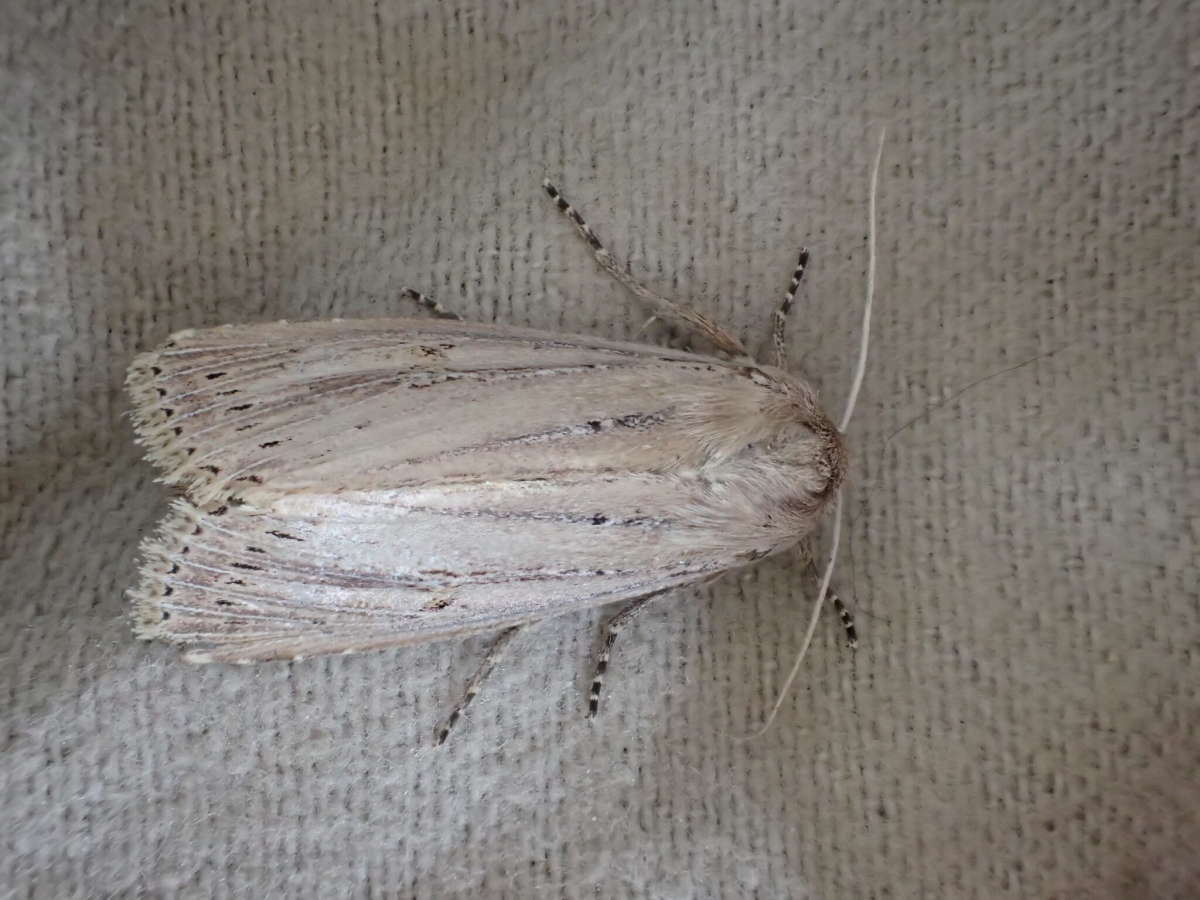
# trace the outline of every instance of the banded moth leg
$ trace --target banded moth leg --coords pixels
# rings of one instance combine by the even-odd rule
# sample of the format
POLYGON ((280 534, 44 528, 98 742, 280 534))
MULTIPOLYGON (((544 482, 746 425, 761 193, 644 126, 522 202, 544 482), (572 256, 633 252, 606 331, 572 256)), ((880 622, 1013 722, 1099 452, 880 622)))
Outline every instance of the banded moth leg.
POLYGON ((591 249, 594 258, 601 268, 646 305, 654 316, 702 335, 720 350, 735 357, 749 357, 748 353, 739 340, 714 320, 688 306, 671 301, 646 287, 627 271, 604 246, 580 214, 549 180, 543 180, 543 187, 556 206, 569 220, 591 249))

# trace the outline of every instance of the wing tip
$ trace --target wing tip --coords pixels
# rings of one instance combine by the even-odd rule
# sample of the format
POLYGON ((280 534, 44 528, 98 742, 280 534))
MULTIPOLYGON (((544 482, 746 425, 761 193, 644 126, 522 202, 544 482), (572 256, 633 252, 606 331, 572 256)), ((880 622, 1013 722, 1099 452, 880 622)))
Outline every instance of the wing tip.
POLYGON ((180 568, 176 558, 187 552, 187 536, 193 532, 201 511, 189 501, 179 498, 172 502, 170 512, 163 518, 154 534, 144 539, 139 550, 142 558, 138 583, 125 593, 131 605, 129 614, 133 633, 140 640, 164 640, 179 644, 179 638, 167 624, 172 616, 167 599, 175 590, 168 579, 180 568))
MULTIPOLYGON (((162 376, 165 368, 161 363, 160 350, 138 354, 129 367, 125 382, 132 404, 130 416, 135 434, 135 442, 144 449, 144 457, 163 473, 157 480, 165 484, 182 486, 200 505, 220 498, 227 487, 227 479, 191 462, 194 451, 182 438, 184 429, 172 421, 175 411, 162 403, 167 394, 162 376)), ((181 332, 172 338, 186 336, 188 332, 181 332)))
POLYGON ((172 577, 186 565, 192 536, 198 533, 208 513, 188 498, 176 498, 155 532, 143 541, 140 550, 142 560, 136 585, 126 591, 131 630, 137 640, 162 641, 179 648, 182 661, 194 664, 222 663, 247 665, 258 661, 279 660, 301 661, 308 654, 273 639, 253 640, 251 635, 231 633, 221 636, 210 626, 215 622, 234 623, 238 616, 223 610, 197 608, 202 605, 190 592, 187 580, 174 583, 172 577), (208 626, 197 629, 198 621, 208 626), (182 606, 171 607, 179 599, 182 606))
POLYGON ((146 448, 146 457, 165 472, 164 479, 172 482, 181 479, 180 471, 186 467, 188 454, 178 439, 180 428, 170 423, 174 411, 161 402, 168 394, 161 382, 162 369, 158 350, 138 355, 129 366, 125 381, 126 389, 132 401, 131 419, 138 444, 146 448))

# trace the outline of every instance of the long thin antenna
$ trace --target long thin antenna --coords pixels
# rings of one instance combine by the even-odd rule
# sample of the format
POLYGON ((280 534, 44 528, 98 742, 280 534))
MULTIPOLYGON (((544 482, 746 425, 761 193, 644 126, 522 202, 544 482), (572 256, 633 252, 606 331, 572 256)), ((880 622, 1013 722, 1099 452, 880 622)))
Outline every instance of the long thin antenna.
POLYGON ((835 507, 832 544, 829 558, 823 573, 817 599, 799 651, 792 667, 763 726, 751 736, 755 738, 763 736, 771 727, 788 694, 811 644, 829 588, 840 542, 842 504, 840 491, 835 499, 835 507))
MULTIPOLYGON (((876 202, 878 179, 886 130, 886 126, 881 130, 870 179, 868 213, 868 261, 867 282, 859 356, 839 431, 845 432, 854 410, 864 377, 868 354, 871 316, 876 277, 876 202)), ((835 499, 832 543, 828 560, 822 575, 818 595, 799 651, 792 667, 763 726, 751 736, 756 738, 765 734, 773 723, 797 675, 811 644, 831 582, 840 543, 842 508, 840 489, 835 499)))
POLYGON ((854 376, 839 429, 844 432, 854 411, 864 378, 868 354, 872 309, 876 278, 876 215, 878 179, 886 131, 886 126, 881 131, 871 173, 868 204, 868 262, 866 295, 860 341, 860 351, 854 376))

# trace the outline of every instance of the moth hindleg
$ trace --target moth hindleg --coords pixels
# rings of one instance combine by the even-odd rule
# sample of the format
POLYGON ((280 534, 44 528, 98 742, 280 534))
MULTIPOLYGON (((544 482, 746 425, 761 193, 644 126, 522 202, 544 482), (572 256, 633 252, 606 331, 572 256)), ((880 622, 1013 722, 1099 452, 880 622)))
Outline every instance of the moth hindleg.
POLYGON ((435 730, 435 742, 440 745, 445 741, 453 727, 476 696, 482 684, 491 673, 502 657, 512 639, 522 626, 512 626, 500 632, 489 645, 479 666, 468 682, 464 695, 456 704, 435 730))
POLYGON ((435 317, 439 318, 462 321, 463 317, 455 312, 448 310, 435 300, 411 288, 405 287, 401 289, 401 295, 412 299, 432 312, 435 317))
POLYGON ((604 640, 596 659, 593 678, 589 689, 588 716, 593 718, 598 712, 599 700, 604 678, 607 671, 612 649, 619 633, 646 605, 649 601, 667 591, 663 590, 653 592, 628 602, 607 622, 604 631, 604 640))
POLYGON ((602 269, 648 306, 655 316, 701 334, 715 345, 718 349, 736 357, 745 357, 749 355, 739 340, 711 318, 689 307, 667 299, 645 287, 623 268, 603 245, 582 217, 549 180, 543 180, 543 187, 557 207, 568 218, 591 249, 595 259, 602 269))

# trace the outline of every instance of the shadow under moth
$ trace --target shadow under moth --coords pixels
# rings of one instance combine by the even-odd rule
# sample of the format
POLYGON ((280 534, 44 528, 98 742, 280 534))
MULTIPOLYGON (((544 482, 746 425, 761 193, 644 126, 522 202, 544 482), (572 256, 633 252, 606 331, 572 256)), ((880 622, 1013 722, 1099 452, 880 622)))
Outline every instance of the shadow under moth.
MULTIPOLYGON (((810 386, 782 370, 784 325, 808 257, 804 252, 774 322, 776 365, 757 364, 731 333, 698 312, 654 294, 627 274, 551 184, 547 193, 587 242, 600 265, 647 305, 653 315, 708 339, 721 356, 512 327, 466 323, 410 290, 437 318, 280 322, 183 331, 134 361, 127 376, 137 437, 166 482, 182 489, 156 535, 145 541, 140 585, 130 591, 136 635, 184 645, 188 661, 245 663, 378 649, 484 633, 497 635, 463 698, 435 732, 442 742, 519 626, 584 607, 623 604, 609 625, 588 701, 593 714, 616 631, 651 597, 797 546, 834 502, 848 467, 842 431, 819 406, 810 386)), ((818 604, 828 591, 832 557, 821 584, 818 604)))

